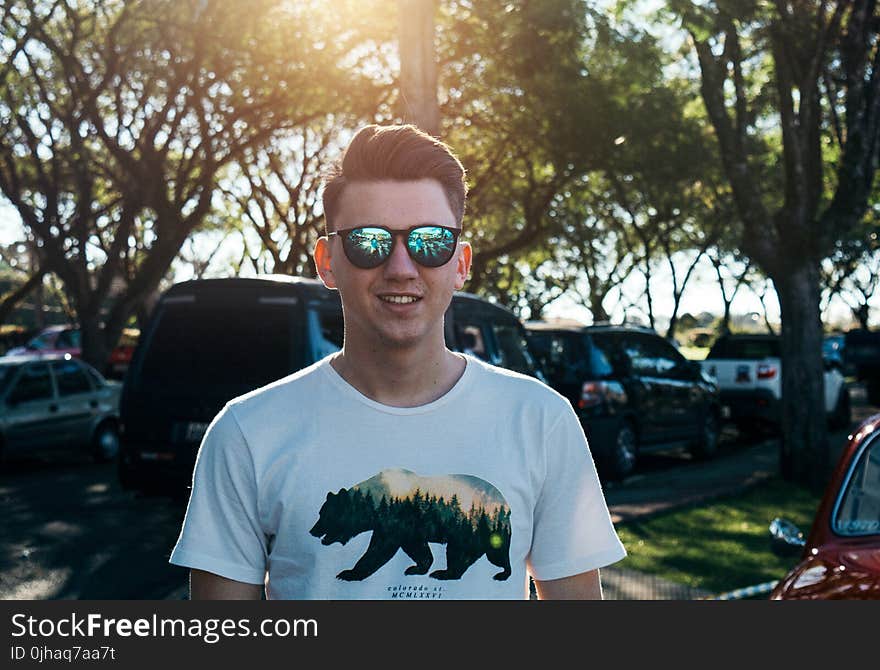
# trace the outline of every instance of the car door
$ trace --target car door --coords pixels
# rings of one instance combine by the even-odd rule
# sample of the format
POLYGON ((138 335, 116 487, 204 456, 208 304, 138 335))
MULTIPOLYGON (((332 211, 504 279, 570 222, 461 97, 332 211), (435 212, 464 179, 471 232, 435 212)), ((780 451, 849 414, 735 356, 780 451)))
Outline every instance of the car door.
POLYGON ((675 379, 673 372, 677 362, 670 353, 670 348, 674 353, 675 349, 658 336, 653 336, 647 333, 627 333, 623 339, 624 350, 631 363, 633 376, 637 381, 641 395, 639 405, 639 410, 644 420, 643 427, 647 426, 651 441, 663 441, 677 438, 681 434, 684 389, 679 380, 675 379))
POLYGON ((50 362, 58 393, 58 426, 59 438, 65 446, 77 446, 86 444, 90 441, 93 418, 98 411, 99 402, 85 369, 76 360, 54 360, 50 362))
POLYGON ((24 365, 5 397, 7 420, 6 440, 10 450, 34 450, 57 447, 60 441, 59 432, 58 403, 48 363, 35 362, 24 365))
POLYGON ((664 339, 658 336, 652 338, 649 347, 658 362, 658 373, 665 381, 665 387, 670 397, 668 434, 673 438, 689 438, 697 435, 703 423, 703 417, 707 407, 706 391, 701 384, 697 370, 674 346, 664 339))

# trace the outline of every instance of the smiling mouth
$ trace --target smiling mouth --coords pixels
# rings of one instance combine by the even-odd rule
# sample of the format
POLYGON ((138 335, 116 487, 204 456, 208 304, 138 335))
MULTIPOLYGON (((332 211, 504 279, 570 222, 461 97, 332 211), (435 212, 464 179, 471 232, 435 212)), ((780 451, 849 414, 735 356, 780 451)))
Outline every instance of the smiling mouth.
POLYGON ((409 296, 378 296, 382 300, 394 304, 410 304, 421 300, 421 297, 409 296))

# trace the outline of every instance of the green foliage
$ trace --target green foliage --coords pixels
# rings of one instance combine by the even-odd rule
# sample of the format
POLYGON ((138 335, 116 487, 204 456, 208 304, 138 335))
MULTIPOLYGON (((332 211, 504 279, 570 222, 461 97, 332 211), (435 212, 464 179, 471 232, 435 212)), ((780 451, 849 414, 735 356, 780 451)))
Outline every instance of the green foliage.
POLYGON ((798 486, 775 479, 759 485, 738 496, 724 498, 708 504, 664 514, 646 520, 620 524, 617 529, 629 555, 618 566, 657 575, 676 582, 718 593, 779 579, 795 564, 796 559, 778 557, 771 551, 768 527, 773 518, 783 515, 807 533, 819 504, 817 496, 798 486))

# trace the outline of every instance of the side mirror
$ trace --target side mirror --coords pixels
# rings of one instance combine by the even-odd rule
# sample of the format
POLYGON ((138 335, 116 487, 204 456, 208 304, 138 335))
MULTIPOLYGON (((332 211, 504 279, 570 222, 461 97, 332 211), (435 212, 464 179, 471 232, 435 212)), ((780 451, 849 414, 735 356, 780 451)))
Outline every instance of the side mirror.
POLYGON ((777 517, 773 519, 769 527, 769 531, 771 538, 771 548, 774 554, 780 557, 789 557, 799 555, 803 550, 806 544, 806 541, 802 532, 795 524, 786 519, 777 517))

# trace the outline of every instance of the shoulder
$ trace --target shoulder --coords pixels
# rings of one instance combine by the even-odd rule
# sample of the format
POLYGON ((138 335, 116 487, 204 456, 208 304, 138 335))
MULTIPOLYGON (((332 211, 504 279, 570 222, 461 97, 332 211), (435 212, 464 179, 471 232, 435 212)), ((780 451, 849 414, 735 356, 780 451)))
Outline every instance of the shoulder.
POLYGON ((328 359, 322 359, 316 363, 261 387, 229 400, 224 409, 224 413, 233 414, 237 421, 246 422, 262 416, 267 412, 272 413, 282 409, 288 414, 302 405, 304 401, 315 398, 324 381, 326 381, 324 366, 328 364, 328 359))
POLYGON ((526 402, 537 408, 553 412, 558 412, 562 410, 570 410, 570 403, 565 397, 538 379, 531 376, 494 365, 469 355, 467 364, 474 366, 475 385, 479 393, 488 393, 495 397, 526 402))

